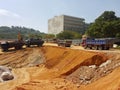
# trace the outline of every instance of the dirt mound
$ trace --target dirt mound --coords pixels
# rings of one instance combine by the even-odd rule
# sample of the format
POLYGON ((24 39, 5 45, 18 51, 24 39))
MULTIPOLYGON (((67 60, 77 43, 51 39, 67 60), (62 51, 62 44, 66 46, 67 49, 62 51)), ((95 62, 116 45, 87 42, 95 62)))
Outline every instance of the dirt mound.
POLYGON ((34 48, 36 49, 32 48, 28 48, 26 49, 15 51, 4 53, 0 55, 0 65, 2 65, 10 67, 17 68, 29 66, 33 66, 38 65, 42 63, 44 63, 45 59, 44 61, 44 57, 39 48, 34 48))
MULTIPOLYGON (((88 89, 89 87, 91 90, 95 90, 94 88, 90 88, 92 86, 89 86, 95 83, 97 79, 101 78, 101 72, 102 74, 105 72, 101 70, 103 69, 107 72, 110 70, 111 70, 110 72, 111 74, 112 70, 118 67, 120 66, 115 64, 112 65, 115 66, 116 65, 116 67, 112 68, 106 68, 106 66, 108 67, 113 64, 112 63, 107 65, 100 68, 98 67, 107 60, 108 60, 108 56, 113 57, 109 55, 106 55, 106 53, 94 52, 87 51, 81 50, 75 50, 68 48, 59 47, 51 46, 45 46, 41 48, 35 47, 37 48, 29 48, 17 51, 14 51, 0 54, 0 65, 2 65, 9 66, 13 68, 13 72, 15 76, 15 78, 14 80, 2 83, 0 83, 0 89, 3 90, 48 90, 48 89, 53 90, 59 90, 57 89, 64 90, 71 90, 88 89), (94 72, 100 72, 100 75, 98 74, 97 73, 98 77, 95 76, 94 72), (91 68, 91 65, 96 65, 97 68, 91 68), (88 85, 84 87, 85 86, 81 84, 86 84, 88 85), (94 83, 89 83, 89 82, 93 82, 94 83), (76 79, 76 76, 77 77, 79 78, 76 79), (82 83, 81 82, 82 79, 82 83)), ((113 63, 118 63, 118 60, 114 60, 115 62, 113 63)), ((108 73, 104 75, 103 76, 110 74, 108 73)))
POLYGON ((120 68, 115 69, 113 72, 112 72, 106 76, 101 78, 98 80, 90 84, 86 85, 83 85, 78 89, 83 90, 120 90, 120 71, 119 73, 120 69, 120 68))
POLYGON ((89 84, 99 79, 100 78, 105 76, 112 72, 113 70, 119 67, 120 67, 120 60, 113 61, 109 60, 105 62, 98 66, 94 65, 90 66, 80 66, 80 68, 79 68, 71 74, 66 77, 66 79, 70 80, 71 81, 76 84, 76 83, 80 85, 84 85, 89 84))
POLYGON ((50 69, 53 68, 54 68, 58 69, 61 74, 66 74, 66 75, 71 73, 75 70, 81 66, 85 65, 89 66, 87 65, 99 65, 107 60, 107 58, 104 54, 100 53, 89 52, 85 51, 77 50, 73 50, 64 48, 56 47, 44 47, 43 49, 42 47, 42 52, 43 50, 44 55, 46 58, 46 67, 50 69))

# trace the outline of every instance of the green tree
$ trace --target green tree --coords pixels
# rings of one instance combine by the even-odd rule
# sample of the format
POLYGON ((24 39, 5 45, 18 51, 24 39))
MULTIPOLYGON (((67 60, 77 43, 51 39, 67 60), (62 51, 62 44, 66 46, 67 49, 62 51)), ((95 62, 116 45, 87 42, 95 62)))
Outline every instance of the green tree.
POLYGON ((53 34, 46 34, 45 37, 47 39, 51 39, 55 38, 55 35, 53 34))
POLYGON ((93 37, 99 38, 104 37, 104 38, 107 37, 116 37, 120 35, 116 34, 120 32, 120 18, 116 16, 115 17, 115 12, 111 11, 106 11, 96 19, 94 23, 91 24, 86 32, 87 35, 93 37))
POLYGON ((120 38, 120 33, 117 33, 116 36, 118 38, 120 38))
POLYGON ((60 32, 62 33, 57 34, 57 38, 62 39, 76 39, 81 38, 82 35, 76 32, 65 30, 67 31, 60 32))
POLYGON ((35 36, 33 37, 37 36, 35 37, 41 37, 46 33, 41 33, 40 31, 29 28, 23 27, 14 26, 10 27, 5 26, 1 26, 0 29, 0 39, 17 39, 18 32, 19 34, 20 32, 24 39, 25 39, 35 36))

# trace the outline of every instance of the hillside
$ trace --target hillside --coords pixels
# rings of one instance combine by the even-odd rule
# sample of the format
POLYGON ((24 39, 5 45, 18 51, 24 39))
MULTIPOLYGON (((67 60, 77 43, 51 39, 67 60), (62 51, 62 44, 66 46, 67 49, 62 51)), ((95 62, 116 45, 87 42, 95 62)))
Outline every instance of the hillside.
POLYGON ((17 34, 20 32, 23 37, 23 38, 27 39, 25 38, 31 37, 37 35, 35 36, 40 36, 44 34, 39 31, 34 29, 23 27, 14 26, 10 27, 5 26, 1 26, 0 29, 0 39, 16 39, 17 38, 17 34))

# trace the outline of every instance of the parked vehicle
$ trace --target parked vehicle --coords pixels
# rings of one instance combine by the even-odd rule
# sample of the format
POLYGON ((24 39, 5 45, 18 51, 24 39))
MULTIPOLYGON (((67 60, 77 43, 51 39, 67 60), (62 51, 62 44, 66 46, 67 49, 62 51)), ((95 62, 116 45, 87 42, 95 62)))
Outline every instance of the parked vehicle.
POLYGON ((72 42, 71 40, 60 40, 57 42, 58 46, 69 47, 71 46, 72 42))
POLYGON ((113 44, 117 42, 120 42, 120 39, 110 38, 104 38, 102 39, 83 39, 82 43, 81 43, 84 48, 86 49, 86 48, 98 50, 108 50, 113 47, 113 44))
POLYGON ((14 41, 2 41, 0 44, 0 48, 1 46, 2 51, 8 51, 10 47, 11 48, 15 48, 15 50, 22 49, 23 45, 27 45, 25 46, 30 47, 32 45, 42 46, 44 42, 42 39, 36 39, 32 38, 25 41, 22 39, 24 38, 22 38, 20 33, 18 33, 18 40, 14 41))
POLYGON ((1 47, 2 51, 8 51, 9 48, 15 48, 16 50, 21 49, 24 44, 24 42, 20 41, 14 41, 10 42, 6 41, 2 41, 1 43, 1 47))
POLYGON ((22 41, 17 40, 19 41, 9 41, 11 42, 6 41, 2 41, 0 46, 3 52, 4 51, 8 51, 10 47, 11 48, 15 48, 15 50, 23 49, 22 48, 25 44, 28 48, 29 47, 32 45, 42 46, 44 42, 43 40, 39 39, 28 39, 30 40, 22 41))
POLYGON ((27 40, 26 39, 25 44, 28 48, 29 47, 32 45, 42 46, 44 42, 42 39, 38 39, 32 38, 27 40))

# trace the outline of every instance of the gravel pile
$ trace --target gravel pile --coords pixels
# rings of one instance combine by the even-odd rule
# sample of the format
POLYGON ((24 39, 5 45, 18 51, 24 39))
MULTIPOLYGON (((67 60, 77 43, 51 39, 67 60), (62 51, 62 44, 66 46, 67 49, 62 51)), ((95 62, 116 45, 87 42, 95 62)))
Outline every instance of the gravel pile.
POLYGON ((98 66, 94 65, 86 66, 82 66, 80 67, 74 72, 65 78, 71 81, 76 84, 83 85, 89 84, 95 81, 104 76, 105 76, 113 71, 115 68, 120 67, 120 60, 113 60, 115 61, 111 60, 107 60, 107 61, 98 66))

